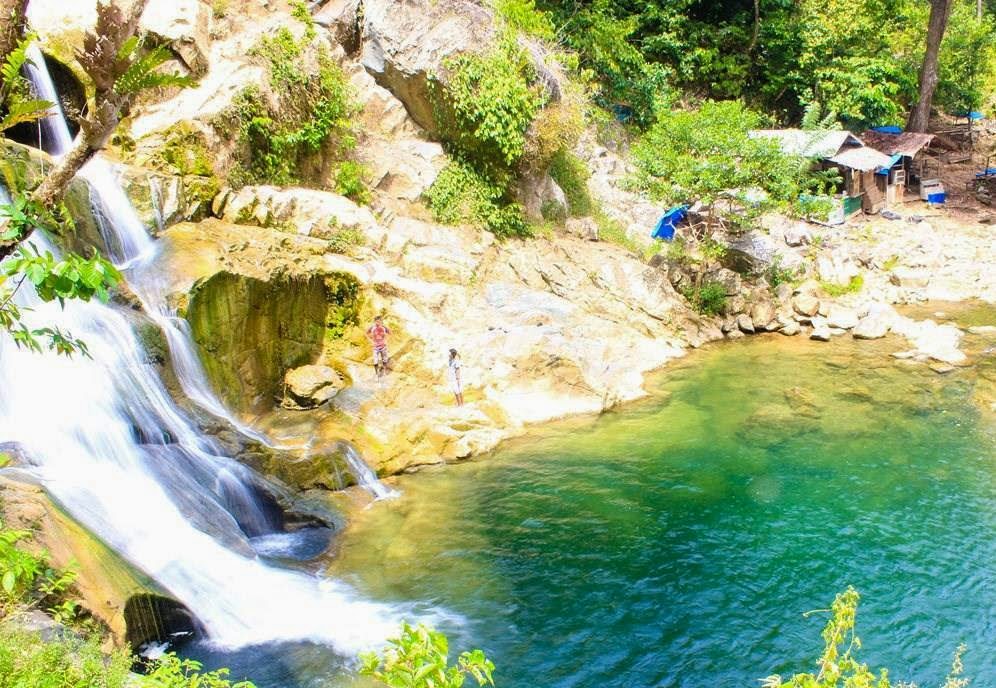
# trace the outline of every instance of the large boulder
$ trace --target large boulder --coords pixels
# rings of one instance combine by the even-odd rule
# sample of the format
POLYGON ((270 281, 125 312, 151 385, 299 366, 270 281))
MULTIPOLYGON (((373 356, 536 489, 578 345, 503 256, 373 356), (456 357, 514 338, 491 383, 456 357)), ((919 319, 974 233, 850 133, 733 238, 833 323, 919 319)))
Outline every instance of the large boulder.
POLYGON ((771 331, 777 330, 780 326, 775 318, 776 315, 774 307, 770 301, 763 301, 755 304, 751 309, 750 316, 755 328, 760 330, 771 331))
POLYGON ((283 407, 294 409, 310 409, 321 405, 333 398, 346 386, 346 382, 336 370, 330 367, 322 365, 306 365, 286 371, 284 378, 284 396, 283 407))
POLYGON ((207 3, 200 0, 172 0, 168 2, 150 2, 141 17, 141 27, 161 42, 167 43, 171 49, 184 63, 192 73, 199 75, 207 72, 210 52, 210 35, 211 11, 207 3))
POLYGON ((320 238, 327 238, 342 229, 356 229, 363 235, 373 232, 377 222, 371 211, 342 196, 330 192, 301 188, 285 189, 269 186, 247 186, 226 196, 223 204, 219 203, 216 208, 223 220, 233 223, 288 229, 302 235, 320 238))
POLYGON ((869 309, 868 314, 859 321, 852 331, 852 336, 857 339, 878 339, 884 337, 890 330, 898 315, 892 307, 884 304, 873 303, 869 309))
POLYGON ((434 112, 430 81, 444 72, 443 64, 447 57, 466 51, 478 51, 492 43, 495 36, 493 16, 490 10, 469 0, 414 0, 400 3, 395 0, 364 0, 362 12, 362 64, 378 83, 396 96, 405 106, 414 121, 432 135, 438 135, 434 112))
POLYGON ((792 303, 794 309, 798 314, 809 317, 815 316, 819 312, 820 302, 814 295, 807 293, 802 293, 795 296, 792 303))

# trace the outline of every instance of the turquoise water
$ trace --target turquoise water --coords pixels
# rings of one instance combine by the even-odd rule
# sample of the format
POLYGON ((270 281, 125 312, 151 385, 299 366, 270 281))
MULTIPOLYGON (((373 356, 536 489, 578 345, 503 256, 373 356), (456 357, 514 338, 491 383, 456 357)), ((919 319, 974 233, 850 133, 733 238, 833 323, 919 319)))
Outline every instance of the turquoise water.
MULTIPOLYGON (((824 615, 802 613, 827 606, 835 593, 851 583, 863 594, 858 620, 865 661, 890 667, 893 678, 939 685, 958 643, 967 642, 966 668, 978 686, 991 686, 996 675, 996 430, 976 399, 979 367, 942 375, 894 361, 884 353, 899 348, 895 342, 822 344, 770 337, 701 351, 659 378, 653 398, 606 415, 556 424, 508 444, 493 456, 399 480, 403 498, 356 513, 329 570, 377 600, 412 601, 447 613, 453 648, 483 647, 496 663, 503 688, 588 688, 756 686, 759 677, 810 670, 820 650, 824 615)), ((284 651, 286 665, 270 685, 344 685, 350 682, 314 656, 314 648, 284 651)))

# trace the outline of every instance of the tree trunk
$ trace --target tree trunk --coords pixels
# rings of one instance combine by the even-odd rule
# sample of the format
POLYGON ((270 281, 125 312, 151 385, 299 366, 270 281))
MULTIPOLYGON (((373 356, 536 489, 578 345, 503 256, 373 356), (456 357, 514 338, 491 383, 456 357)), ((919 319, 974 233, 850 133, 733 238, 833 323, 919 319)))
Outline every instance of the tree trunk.
POLYGON ((931 0, 931 10, 928 25, 925 54, 920 76, 918 100, 910 114, 907 129, 913 132, 926 132, 928 126, 934 92, 938 81, 938 65, 940 48, 954 0, 931 0))
POLYGON ((976 0, 977 19, 981 21, 983 18, 983 0, 976 0))
POLYGON ((754 16, 752 35, 747 52, 751 54, 755 49, 758 41, 760 28, 760 0, 754 0, 753 4, 754 16))
POLYGON ((0 65, 6 61, 7 57, 15 48, 23 35, 25 24, 25 17, 28 0, 0 0, 0 65))

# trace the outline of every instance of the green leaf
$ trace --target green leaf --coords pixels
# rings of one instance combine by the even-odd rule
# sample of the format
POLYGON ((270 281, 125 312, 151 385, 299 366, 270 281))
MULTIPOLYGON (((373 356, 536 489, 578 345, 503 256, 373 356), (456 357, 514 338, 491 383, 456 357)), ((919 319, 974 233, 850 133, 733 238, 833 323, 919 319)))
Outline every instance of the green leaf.
POLYGON ((12 570, 7 570, 2 577, 2 588, 8 595, 12 594, 14 590, 16 582, 16 573, 12 570))

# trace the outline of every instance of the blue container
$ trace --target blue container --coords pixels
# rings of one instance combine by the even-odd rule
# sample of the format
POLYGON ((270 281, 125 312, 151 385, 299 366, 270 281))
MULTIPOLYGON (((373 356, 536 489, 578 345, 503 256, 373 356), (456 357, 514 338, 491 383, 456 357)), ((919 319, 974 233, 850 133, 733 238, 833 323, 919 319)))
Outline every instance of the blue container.
POLYGON ((946 192, 942 192, 940 193, 935 193, 929 194, 927 198, 927 202, 931 204, 938 204, 936 205, 944 204, 946 199, 946 192))

